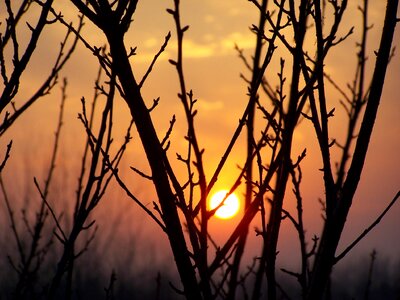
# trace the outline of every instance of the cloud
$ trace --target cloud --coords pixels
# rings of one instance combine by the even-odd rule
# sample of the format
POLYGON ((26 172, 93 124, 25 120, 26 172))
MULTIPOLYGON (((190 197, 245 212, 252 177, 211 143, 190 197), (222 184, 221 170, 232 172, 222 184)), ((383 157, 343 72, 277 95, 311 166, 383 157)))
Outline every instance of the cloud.
POLYGON ((221 110, 224 106, 224 102, 222 101, 210 101, 199 99, 199 100, 196 104, 198 107, 200 111, 212 111, 221 110))
POLYGON ((232 49, 234 44, 238 44, 239 48, 246 49, 253 48, 255 44, 255 35, 250 32, 246 34, 244 34, 240 32, 232 32, 224 38, 221 41, 222 48, 227 49, 232 49))
POLYGON ((201 44, 196 42, 193 40, 187 39, 189 40, 185 40, 183 45, 184 49, 184 56, 188 58, 201 58, 214 56, 218 47, 218 45, 214 43, 201 44))
MULTIPOLYGON (((222 37, 218 37, 212 34, 207 34, 203 35, 202 41, 198 41, 193 39, 185 39, 183 44, 184 50, 183 48, 185 58, 206 58, 220 56, 231 55, 235 54, 234 45, 238 44, 240 48, 244 49, 248 49, 254 47, 254 37, 251 33, 245 34, 238 32, 232 32, 222 37)), ((177 48, 176 44, 168 46, 167 52, 173 55, 177 48)))
POLYGON ((209 15, 205 15, 204 18, 204 22, 207 23, 211 23, 215 22, 216 17, 213 15, 207 14, 209 15))
POLYGON ((147 49, 153 49, 153 48, 158 46, 161 42, 161 41, 153 37, 151 38, 146 39, 143 43, 144 48, 147 49))

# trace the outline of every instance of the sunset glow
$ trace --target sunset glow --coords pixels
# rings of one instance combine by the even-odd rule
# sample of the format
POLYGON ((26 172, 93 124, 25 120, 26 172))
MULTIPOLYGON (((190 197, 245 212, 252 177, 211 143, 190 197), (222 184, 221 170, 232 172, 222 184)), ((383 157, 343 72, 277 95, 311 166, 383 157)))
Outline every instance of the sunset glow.
POLYGON ((397 0, 280 1, 252 0, 213 1, 47 0, 38 1, 0 0, 0 213, 0 299, 98 299, 111 297, 121 300, 152 298, 194 300, 216 297, 234 299, 295 299, 304 294, 307 299, 380 298, 400 300, 400 242, 398 229, 400 225, 400 103, 399 99, 400 53, 394 49, 400 45, 400 7, 397 0))
MULTIPOLYGON (((224 204, 215 212, 215 216, 221 219, 228 219, 233 217, 238 213, 240 206, 240 202, 237 196, 233 193, 224 201, 224 204)), ((210 209, 213 209, 217 207, 222 202, 228 191, 224 190, 221 190, 214 194, 210 199, 210 209)))

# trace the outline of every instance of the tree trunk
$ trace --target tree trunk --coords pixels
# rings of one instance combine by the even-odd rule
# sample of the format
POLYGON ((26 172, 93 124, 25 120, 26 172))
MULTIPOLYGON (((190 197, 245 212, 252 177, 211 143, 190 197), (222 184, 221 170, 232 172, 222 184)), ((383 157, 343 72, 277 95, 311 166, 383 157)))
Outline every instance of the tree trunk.
POLYGON ((182 228, 175 203, 175 197, 171 189, 166 168, 164 162, 164 151, 161 146, 154 127, 148 110, 141 95, 139 87, 134 77, 123 41, 123 34, 113 31, 105 32, 110 46, 111 54, 113 61, 113 67, 118 77, 125 94, 125 100, 128 105, 145 150, 146 155, 152 171, 152 179, 156 189, 163 215, 163 219, 165 223, 170 244, 178 270, 184 289, 184 293, 187 299, 199 300, 202 299, 201 294, 190 258, 182 228))

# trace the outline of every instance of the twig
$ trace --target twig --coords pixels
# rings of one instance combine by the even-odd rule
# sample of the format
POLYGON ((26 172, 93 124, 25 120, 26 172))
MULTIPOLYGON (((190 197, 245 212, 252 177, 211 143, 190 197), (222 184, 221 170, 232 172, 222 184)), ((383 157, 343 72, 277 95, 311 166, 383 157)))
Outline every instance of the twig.
POLYGON ((142 79, 138 85, 141 89, 145 81, 149 75, 152 71, 155 64, 159 56, 164 52, 171 37, 171 33, 169 31, 165 38, 165 40, 163 44, 160 49, 154 57, 151 63, 142 79))
POLYGON ((117 280, 115 271, 113 270, 112 270, 110 278, 108 287, 106 288, 104 288, 106 295, 106 300, 114 300, 114 285, 116 281, 117 280))
POLYGON ((118 170, 113 168, 109 166, 114 176, 118 183, 121 187, 131 199, 135 202, 152 218, 161 228, 165 233, 166 231, 166 227, 139 199, 133 195, 124 183, 120 178, 118 174, 118 170))
POLYGON ((370 291, 372 282, 372 277, 373 273, 374 265, 376 258, 377 251, 374 249, 371 254, 370 257, 370 264, 368 272, 368 276, 365 290, 364 299, 364 300, 368 300, 369 298, 370 291))
POLYGON ((44 195, 44 193, 42 192, 35 176, 34 181, 35 185, 39 192, 42 199, 42 200, 45 204, 49 210, 56 224, 57 228, 60 232, 62 236, 62 237, 61 241, 64 242, 68 239, 67 238, 56 216, 54 211, 51 206, 48 202, 44 195))
POLYGON ((12 146, 12 140, 8 143, 7 148, 5 155, 5 156, 1 164, 0 165, 0 173, 1 173, 6 164, 8 159, 9 159, 12 146))

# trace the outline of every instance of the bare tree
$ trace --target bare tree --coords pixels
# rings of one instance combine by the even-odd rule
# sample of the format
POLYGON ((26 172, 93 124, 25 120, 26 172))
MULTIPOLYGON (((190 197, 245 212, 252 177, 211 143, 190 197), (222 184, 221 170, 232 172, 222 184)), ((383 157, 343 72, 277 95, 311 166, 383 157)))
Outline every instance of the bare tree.
MULTIPOLYGON (((52 88, 56 85, 59 73, 69 59, 75 48, 78 39, 75 35, 71 35, 71 31, 67 30, 66 34, 61 43, 59 53, 55 60, 54 64, 47 77, 36 91, 27 100, 20 100, 16 103, 15 98, 19 91, 21 82, 21 77, 26 70, 36 49, 42 35, 44 28, 50 26, 55 23, 51 16, 53 0, 41 2, 41 1, 24 0, 16 4, 6 0, 4 4, 7 15, 5 21, 5 28, 0 37, 0 62, 2 81, 3 84, 0 101, 0 113, 9 108, 5 113, 0 128, 0 135, 2 135, 31 105, 44 96, 49 94, 52 88), (31 14, 36 9, 35 5, 39 7, 40 13, 36 19, 30 20, 31 14), (30 32, 30 37, 26 37, 23 32, 25 28, 19 28, 26 26, 30 32), (28 40, 24 50, 21 46, 21 40, 25 41, 28 40), (71 46, 67 43, 72 37, 72 41, 71 46), (32 25, 32 21, 37 23, 32 25)), ((82 18, 77 28, 78 33, 82 25, 82 18)))
POLYGON ((115 77, 111 76, 111 81, 107 83, 109 87, 107 90, 101 83, 101 68, 95 85, 95 93, 90 114, 88 115, 86 107, 86 101, 82 97, 82 112, 79 117, 87 133, 87 139, 82 157, 81 169, 78 182, 74 212, 70 215, 72 227, 68 232, 62 225, 53 207, 46 202, 55 222, 57 229, 55 233, 56 236, 63 246, 63 251, 58 261, 56 271, 51 281, 48 291, 48 299, 52 299, 57 298, 63 277, 66 276, 66 286, 65 295, 66 299, 72 299, 73 273, 75 260, 88 250, 89 246, 95 237, 97 229, 91 230, 96 221, 92 219, 92 213, 103 197, 110 182, 113 176, 113 171, 117 169, 127 145, 130 140, 130 133, 131 123, 126 133, 124 141, 120 147, 112 155, 113 133, 113 125, 115 85, 115 77), (101 97, 106 98, 100 120, 100 125, 96 134, 94 132, 94 121, 101 97), (89 236, 80 248, 79 238, 81 237, 83 232, 92 230, 89 236))
POLYGON ((141 139, 152 173, 147 177, 154 183, 159 200, 160 212, 171 247, 183 285, 183 292, 188 299, 211 299, 219 296, 233 299, 238 282, 238 273, 249 225, 261 208, 263 247, 253 299, 259 298, 263 273, 267 277, 269 299, 276 299, 276 255, 282 217, 284 213, 283 206, 288 180, 291 174, 295 183, 299 204, 298 221, 291 217, 297 227, 302 245, 303 268, 299 276, 304 298, 315 299, 322 297, 333 266, 337 261, 335 254, 345 222, 361 174, 391 52, 391 43, 396 22, 397 1, 388 1, 380 48, 377 53, 376 66, 370 88, 365 89, 365 41, 368 25, 366 21, 368 2, 364 2, 362 9, 364 20, 362 27, 364 32, 360 46, 359 58, 352 98, 348 97, 349 129, 336 181, 331 167, 330 149, 333 145, 328 129, 328 119, 333 116, 333 111, 328 111, 326 81, 335 82, 325 73, 324 63, 330 49, 342 43, 352 31, 342 37, 337 37, 342 18, 347 9, 347 1, 300 1, 299 6, 293 1, 253 2, 260 13, 259 25, 251 27, 256 36, 256 46, 252 62, 248 63, 240 52, 252 74, 249 84, 249 100, 239 125, 211 180, 206 180, 202 149, 196 134, 194 119, 196 113, 194 93, 186 87, 183 64, 183 52, 184 34, 189 27, 181 23, 179 1, 175 0, 173 9, 166 9, 175 19, 178 48, 177 58, 169 61, 176 68, 180 85, 179 98, 182 102, 187 121, 188 154, 177 156, 188 168, 188 182, 180 184, 167 156, 169 131, 164 138, 160 140, 141 92, 142 82, 136 80, 129 58, 133 53, 127 53, 124 38, 136 9, 137 1, 91 1, 87 4, 78 0, 72 0, 76 7, 104 33, 110 48, 110 57, 99 56, 100 63, 119 79, 120 92, 130 110, 141 139), (292 144, 297 125, 301 118, 310 119, 314 125, 322 156, 326 198, 324 202, 326 206, 324 229, 317 248, 308 253, 305 247, 304 230, 302 226, 301 201, 299 186, 301 179, 294 174, 306 152, 300 153, 297 161, 293 162, 292 144), (209 263, 209 240, 208 221, 214 212, 207 209, 207 198, 231 150, 245 125, 247 129, 247 157, 242 172, 230 192, 234 191, 242 179, 246 179, 246 211, 243 218, 222 247, 217 249, 214 259, 209 263), (290 86, 285 90, 285 59, 281 58, 280 85, 275 92, 269 85, 266 70, 278 44, 287 49, 291 61, 290 86), (267 121, 261 138, 256 138, 254 132, 255 107, 260 110, 267 121), (311 24, 316 42, 314 59, 305 49, 304 42, 309 35, 311 24), (269 219, 265 219, 263 202, 267 194, 271 195, 269 219), (260 100, 260 88, 272 102, 272 111, 260 100), (191 251, 189 250, 182 228, 182 221, 187 225, 191 251), (329 14, 333 17, 332 26, 324 28, 323 18, 329 14), (355 125, 362 114, 364 119, 356 138, 355 125), (213 275, 217 269, 225 270, 221 280, 217 280, 213 275), (267 148, 273 151, 268 160, 262 150, 267 148), (310 257, 316 255, 310 272, 308 268, 310 257), (356 146, 352 156, 350 144, 355 140, 356 146), (354 158, 346 172, 348 157, 354 158), (199 190, 199 199, 194 198, 194 189, 199 190), (288 31, 293 38, 293 42, 284 36, 288 31), (178 209, 182 211, 184 219, 179 218, 178 209), (363 103, 368 103, 366 109, 362 112, 363 103), (252 170, 255 165, 258 169, 258 175, 252 170), (224 284, 229 276, 229 285, 224 284), (189 190, 186 198, 184 191, 189 190))
MULTIPOLYGON (((63 250, 47 295, 50 300, 58 296, 63 277, 66 277, 66 299, 72 298, 72 281, 73 267, 77 257, 89 248, 91 237, 84 243, 82 251, 76 249, 78 238, 93 225, 91 214, 104 195, 110 181, 113 177, 121 187, 156 223, 168 238, 182 286, 173 288, 190 300, 205 299, 237 299, 241 288, 246 298, 260 299, 266 290, 268 299, 277 299, 280 294, 288 298, 285 288, 277 280, 277 254, 283 219, 291 222, 297 231, 300 247, 300 270, 281 270, 298 280, 303 299, 323 299, 334 266, 378 223, 399 197, 398 192, 385 211, 342 253, 336 253, 362 172, 382 93, 387 67, 393 54, 392 43, 397 17, 398 0, 388 0, 381 37, 371 81, 367 84, 366 67, 369 1, 364 0, 359 8, 362 16, 361 35, 356 54, 358 58, 353 81, 349 85, 349 92, 342 88, 341 83, 328 74, 326 66, 331 49, 339 48, 353 32, 353 27, 341 36, 344 15, 349 13, 348 1, 274 0, 250 0, 259 17, 257 25, 252 25, 251 30, 254 34, 254 51, 250 59, 238 45, 236 49, 247 71, 241 76, 248 86, 248 92, 241 118, 210 178, 206 176, 206 166, 203 155, 205 150, 199 138, 195 121, 197 99, 185 77, 184 37, 190 26, 182 23, 180 1, 174 0, 172 8, 166 10, 174 19, 177 48, 176 56, 168 61, 176 71, 179 86, 178 99, 182 105, 187 128, 185 153, 178 153, 174 161, 170 152, 171 138, 176 119, 172 117, 167 131, 163 133, 155 130, 153 110, 157 109, 158 99, 148 108, 142 88, 160 56, 169 45, 172 34, 168 33, 141 80, 130 60, 136 53, 136 48, 126 44, 126 34, 132 30, 131 26, 138 2, 134 0, 70 0, 80 13, 102 32, 107 42, 108 53, 93 45, 80 31, 81 24, 75 27, 54 11, 51 1, 38 3, 46 10, 45 24, 49 13, 75 35, 98 60, 100 69, 105 75, 106 90, 97 79, 95 101, 101 95, 106 99, 101 116, 95 115, 95 104, 89 117, 84 100, 80 117, 87 134, 71 231, 67 232, 60 223, 55 207, 47 202, 45 194, 37 183, 38 189, 57 227, 56 236, 62 243, 63 250), (154 201, 154 210, 149 209, 127 186, 117 170, 130 136, 129 128, 124 142, 111 158, 114 99, 120 96, 127 106, 139 136, 151 173, 147 174, 135 167, 130 168, 154 186, 158 201, 154 201), (246 157, 239 163, 241 168, 225 199, 243 184, 245 191, 245 210, 239 222, 221 245, 216 244, 209 229, 209 223, 218 208, 210 209, 206 203, 241 134, 246 134, 246 157), (309 240, 305 233, 303 217, 302 178, 302 162, 307 153, 306 148, 297 153, 294 146, 294 136, 301 122, 312 122, 321 157, 325 197, 323 201, 323 233, 309 240), (343 99, 342 104, 347 115, 348 127, 343 143, 329 132, 329 122, 335 112, 333 96, 327 92, 328 85, 334 88, 343 99), (260 254, 248 268, 247 272, 243 272, 243 256, 253 220, 261 224, 256 232, 260 237, 260 254), (297 209, 295 216, 284 208, 288 190, 291 185, 296 199, 297 209), (183 164, 186 172, 183 182, 179 180, 177 164, 183 164), (332 149, 342 152, 338 162, 332 159, 332 149), (93 123, 97 117, 100 125, 96 135, 93 123), (278 62, 279 70, 271 70, 271 61, 278 62), (254 276, 253 287, 249 288, 250 276, 254 276), (307 40, 313 40, 313 46, 305 45, 307 40), (261 124, 261 131, 257 133, 256 124, 261 124)), ((16 83, 6 98, 11 102, 16 83)), ((11 40, 17 43, 10 28, 11 40)), ((106 291, 109 298, 112 283, 106 291)), ((3 75, 4 82, 8 83, 7 76, 3 75)))
MULTIPOLYGON (((38 88, 25 100, 21 95, 22 77, 30 67, 31 62, 43 35, 44 29, 55 23, 50 17, 53 1, 39 1, 25 0, 11 3, 7 0, 1 3, 2 19, 0 24, 4 26, 0 34, 0 66, 2 80, 0 102, 0 112, 2 119, 0 126, 0 137, 4 134, 24 112, 37 101, 50 93, 57 84, 60 72, 70 58, 76 46, 78 39, 70 30, 66 30, 65 36, 62 38, 59 51, 47 77, 40 83, 38 88)), ((36 284, 42 267, 53 243, 53 235, 48 233, 53 231, 48 228, 47 223, 49 212, 46 205, 55 167, 55 163, 58 152, 64 109, 66 80, 62 88, 62 99, 50 165, 41 195, 42 199, 34 220, 30 220, 28 215, 31 208, 28 203, 20 209, 24 232, 21 231, 15 212, 14 201, 9 195, 2 177, 2 172, 11 153, 12 140, 8 143, 5 158, 0 166, 0 185, 7 213, 10 221, 11 231, 10 239, 14 239, 16 246, 16 253, 8 255, 8 259, 18 278, 13 295, 14 299, 24 299, 37 297, 38 292, 36 284)), ((77 27, 78 33, 83 25, 81 16, 77 27)))
MULTIPOLYGON (((64 106, 66 98, 65 90, 66 88, 66 81, 64 81, 60 106, 60 110, 53 149, 51 157, 50 165, 41 195, 42 200, 34 220, 31 225, 28 215, 29 206, 22 209, 22 217, 24 225, 23 231, 29 232, 29 242, 24 239, 24 235, 18 228, 18 224, 10 198, 8 194, 0 172, 0 184, 11 225, 12 232, 17 248, 17 256, 10 254, 8 258, 10 263, 17 274, 18 278, 13 296, 14 299, 22 299, 35 298, 39 292, 37 291, 36 282, 39 277, 40 271, 54 241, 54 236, 45 231, 50 231, 54 230, 53 228, 47 229, 49 212, 46 206, 55 168, 55 163, 57 158, 64 112, 64 106)), ((34 182, 38 185, 36 178, 34 182)))

